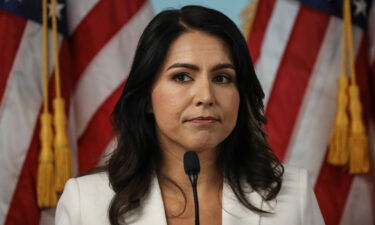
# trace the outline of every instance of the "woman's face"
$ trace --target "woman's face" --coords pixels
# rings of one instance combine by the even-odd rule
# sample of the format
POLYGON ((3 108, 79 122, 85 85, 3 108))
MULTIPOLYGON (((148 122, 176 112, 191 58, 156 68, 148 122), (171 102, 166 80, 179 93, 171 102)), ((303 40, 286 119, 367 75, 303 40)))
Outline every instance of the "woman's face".
POLYGON ((219 38, 197 31, 192 31, 181 35, 172 44, 167 54, 166 59, 159 72, 152 89, 151 98, 152 103, 151 110, 155 117, 157 134, 162 150, 180 151, 184 152, 189 150, 198 152, 215 149, 232 131, 236 124, 240 99, 236 84, 236 72, 226 44, 219 38))

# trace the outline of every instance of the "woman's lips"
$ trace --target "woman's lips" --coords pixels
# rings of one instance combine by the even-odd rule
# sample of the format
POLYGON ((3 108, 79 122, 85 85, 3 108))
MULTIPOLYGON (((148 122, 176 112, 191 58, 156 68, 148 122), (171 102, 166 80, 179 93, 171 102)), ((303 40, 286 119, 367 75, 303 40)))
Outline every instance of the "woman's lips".
POLYGON ((187 120, 187 122, 190 122, 195 124, 206 125, 215 124, 213 123, 219 122, 219 119, 218 119, 214 117, 198 117, 191 119, 187 120))

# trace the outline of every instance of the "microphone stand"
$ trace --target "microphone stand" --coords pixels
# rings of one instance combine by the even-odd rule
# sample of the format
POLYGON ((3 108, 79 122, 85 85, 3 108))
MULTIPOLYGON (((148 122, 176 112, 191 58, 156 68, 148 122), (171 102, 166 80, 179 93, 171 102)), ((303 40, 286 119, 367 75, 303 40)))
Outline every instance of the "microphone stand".
POLYGON ((200 167, 199 160, 196 153, 192 151, 191 151, 184 153, 184 165, 185 173, 187 174, 192 185, 194 199, 195 211, 195 225, 199 225, 200 224, 199 215, 199 204, 197 192, 197 184, 198 174, 200 171, 200 167))
POLYGON ((195 225, 199 225, 200 224, 199 215, 199 204, 197 192, 197 178, 198 178, 197 174, 190 174, 189 177, 189 179, 192 185, 193 191, 194 200, 195 210, 195 225))

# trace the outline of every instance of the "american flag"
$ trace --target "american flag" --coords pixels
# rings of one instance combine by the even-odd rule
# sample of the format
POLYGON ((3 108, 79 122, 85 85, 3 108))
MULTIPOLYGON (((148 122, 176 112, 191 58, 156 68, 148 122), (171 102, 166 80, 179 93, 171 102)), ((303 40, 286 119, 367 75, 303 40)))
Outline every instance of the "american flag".
MULTIPOLYGON (((123 86, 130 67, 136 45, 142 31, 153 15, 150 4, 145 0, 59 0, 56 8, 59 28, 59 53, 61 69, 62 93, 68 106, 67 113, 69 121, 68 130, 72 147, 74 175, 81 173, 97 165, 102 155, 111 149, 113 136, 109 116, 123 86)), ((53 225, 54 209, 41 211, 37 206, 36 193, 36 183, 38 156, 40 150, 39 135, 40 124, 39 120, 42 104, 42 4, 42 0, 0 0, 0 166, 0 224, 9 225, 27 224, 32 225, 53 225)), ((52 65, 53 60, 50 60, 50 96, 54 96, 54 87, 52 65)))
MULTIPOLYGON (((342 0, 259 0, 252 27, 248 37, 249 48, 254 61, 257 73, 260 79, 266 95, 266 116, 268 120, 267 129, 271 146, 280 159, 284 162, 308 169, 323 216, 327 225, 352 225, 356 224, 367 225, 374 224, 374 173, 367 175, 350 175, 341 168, 326 164, 327 147, 333 125, 336 108, 337 81, 341 73, 340 67, 341 63, 342 11, 342 0)), ((364 109, 363 114, 369 133, 372 158, 375 154, 375 141, 374 112, 370 105, 374 104, 375 72, 375 10, 370 0, 351 0, 352 9, 354 49, 356 53, 356 64, 357 82, 361 89, 361 97, 364 109)))

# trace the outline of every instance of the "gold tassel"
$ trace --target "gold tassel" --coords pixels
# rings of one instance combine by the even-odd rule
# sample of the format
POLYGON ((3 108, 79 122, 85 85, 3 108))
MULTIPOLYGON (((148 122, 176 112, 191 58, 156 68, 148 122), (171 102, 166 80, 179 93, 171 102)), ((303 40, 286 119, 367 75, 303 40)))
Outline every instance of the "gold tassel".
POLYGON ((50 113, 43 113, 41 116, 41 129, 40 133, 41 147, 41 152, 39 156, 38 175, 37 184, 37 188, 38 206, 41 208, 48 207, 52 207, 56 206, 57 201, 57 197, 54 188, 54 172, 53 155, 51 147, 52 147, 52 117, 50 113))
POLYGON ((344 75, 339 78, 339 89, 337 97, 337 109, 334 127, 329 143, 328 162, 333 165, 346 165, 348 162, 349 154, 347 146, 348 142, 349 120, 347 112, 348 102, 347 90, 348 86, 348 77, 344 75))
POLYGON ((343 11, 344 22, 342 34, 342 46, 341 69, 341 75, 338 81, 337 108, 334 126, 330 138, 328 146, 328 152, 327 159, 328 163, 338 166, 344 166, 348 163, 349 155, 348 143, 349 127, 349 120, 347 111, 348 105, 348 97, 347 93, 348 85, 349 81, 347 75, 347 44, 348 40, 347 31, 347 17, 345 11, 343 11))
POLYGON ((53 102, 54 110, 54 117, 55 137, 54 142, 55 154, 56 176, 56 180, 55 185, 56 191, 60 192, 63 190, 65 183, 71 176, 71 156, 67 134, 66 128, 67 120, 65 114, 65 106, 63 98, 55 98, 53 102))
POLYGON ((335 165, 349 166, 349 173, 353 174, 364 173, 368 172, 370 165, 368 147, 368 140, 364 123, 362 119, 362 108, 360 100, 360 90, 356 83, 354 56, 352 30, 352 24, 350 4, 350 0, 343 0, 343 17, 344 21, 343 26, 342 66, 341 64, 342 74, 339 83, 338 106, 338 110, 336 116, 335 127, 329 145, 328 162, 335 165), (348 103, 345 91, 348 86, 348 79, 345 74, 350 74, 349 99, 349 104, 350 124, 345 110, 348 106, 348 103))
POLYGON ((65 107, 64 100, 61 96, 60 70, 59 65, 58 47, 57 30, 56 5, 56 0, 51 0, 52 21, 53 39, 53 47, 54 59, 55 71, 56 93, 56 97, 53 102, 54 112, 54 119, 55 137, 54 141, 55 155, 55 167, 56 172, 55 189, 58 193, 62 191, 66 182, 71 176, 71 151, 70 151, 66 128, 67 124, 67 119, 65 113, 65 107))
POLYGON ((369 171, 369 152, 368 140, 366 132, 366 128, 362 119, 362 110, 359 87, 357 86, 356 79, 355 67, 354 58, 354 50, 353 45, 351 16, 350 1, 348 0, 344 0, 344 12, 346 16, 345 26, 347 34, 348 48, 350 67, 350 74, 351 82, 349 88, 349 109, 351 120, 349 139, 349 173, 353 174, 366 173, 369 171))
POLYGON ((43 14, 42 16, 43 22, 42 36, 43 42, 43 101, 43 112, 40 118, 41 122, 40 137, 41 146, 41 150, 39 154, 38 170, 37 181, 37 201, 40 208, 54 207, 57 203, 57 198, 56 193, 54 187, 54 161, 52 149, 53 130, 52 129, 52 117, 49 111, 48 81, 48 56, 47 23, 47 0, 43 0, 42 4, 43 6, 42 10, 43 14))
POLYGON ((368 143, 368 139, 366 133, 366 129, 362 119, 362 109, 360 101, 360 94, 359 89, 357 85, 350 85, 349 89, 350 103, 351 128, 350 130, 349 145, 350 152, 349 171, 352 174, 368 173, 370 167, 369 156, 368 147, 369 149, 368 143))

